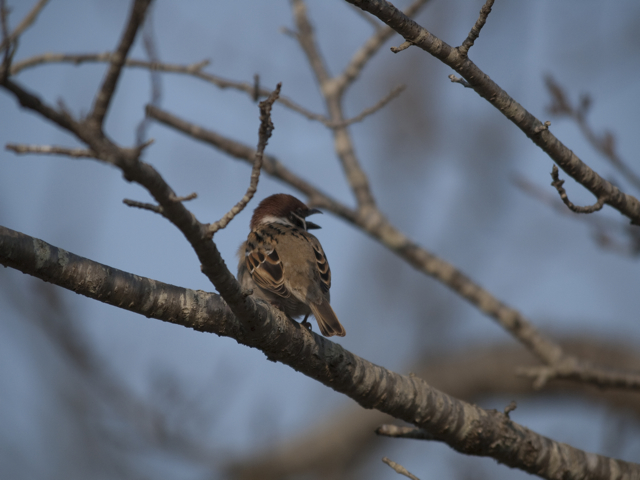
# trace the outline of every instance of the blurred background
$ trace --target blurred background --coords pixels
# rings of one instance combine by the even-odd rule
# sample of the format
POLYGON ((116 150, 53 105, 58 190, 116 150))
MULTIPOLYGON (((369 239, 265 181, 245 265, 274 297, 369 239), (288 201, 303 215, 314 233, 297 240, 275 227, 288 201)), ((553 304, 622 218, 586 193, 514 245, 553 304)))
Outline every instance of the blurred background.
MULTIPOLYGON (((387 456, 421 478, 524 478, 528 476, 486 459, 463 457, 443 444, 376 438, 372 430, 389 419, 358 407, 353 401, 234 341, 145 318, 77 295, 7 268, 0 270, 0 477, 13 479, 148 478, 218 479, 229 478, 399 478, 379 458, 387 456)), ((392 55, 402 39, 394 34, 344 97, 347 116, 355 116, 402 83, 408 88, 386 108, 350 128, 355 148, 381 209, 398 228, 531 319, 543 332, 606 364, 634 367, 640 341, 637 244, 623 217, 608 207, 588 218, 557 209, 558 195, 550 185, 551 160, 484 99, 446 78, 453 71, 416 47, 392 55)), ((531 360, 527 353, 489 318, 348 224, 330 214, 318 219, 320 237, 333 271, 332 305, 349 334, 337 342, 357 355, 400 373, 415 372, 446 393, 501 411, 512 399, 519 403, 511 418, 535 431, 575 447, 636 462, 640 460, 639 395, 582 389, 556 382, 536 393, 514 368, 531 360)), ((586 140, 574 120, 552 116, 545 76, 551 75, 575 105, 585 93, 592 98, 588 121, 596 133, 613 132, 617 154, 639 173, 640 126, 640 5, 637 1, 541 0, 534 2, 497 2, 469 58, 538 119, 552 121, 551 130, 591 168, 635 196, 640 193, 586 140)), ((3 149, 0 153, 0 224, 98 262, 142 276, 193 289, 212 290, 185 238, 161 216, 123 205, 123 198, 151 201, 145 190, 124 180, 118 170, 94 161, 32 155, 22 157, 3 149)), ((210 59, 206 72, 250 84, 257 73, 264 88, 283 82, 282 94, 316 112, 325 112, 312 72, 296 41, 281 30, 295 28, 289 2, 155 1, 145 29, 154 37, 159 61, 186 65, 210 59)), ((179 195, 198 194, 187 206, 203 223, 217 220, 243 196, 249 182, 250 166, 163 126, 151 123, 146 136, 156 140, 143 159, 154 165, 179 195)), ((45 52, 100 53, 115 48, 130 10, 130 1, 60 0, 48 3, 34 25, 22 35, 14 62, 45 52)), ((183 118, 252 146, 257 144, 258 107, 247 94, 218 88, 187 75, 161 74, 159 106, 183 118)), ((293 171, 351 207, 355 203, 334 151, 330 130, 277 104, 272 117, 276 128, 266 150, 293 171)), ((53 105, 61 99, 74 115, 86 114, 105 71, 105 64, 50 64, 22 71, 16 80, 53 105)), ((352 6, 338 0, 307 3, 324 58, 333 74, 338 74, 374 30, 352 6)), ((126 68, 107 119, 106 132, 120 145, 131 146, 151 95, 150 73, 126 68)), ((0 143, 79 146, 71 136, 19 106, 6 91, 0 89, 0 143)), ((431 0, 416 20, 450 45, 460 45, 476 20, 483 1, 431 0)), ((263 173, 255 199, 215 240, 227 263, 235 270, 237 248, 247 235, 251 212, 262 198, 277 192, 299 193, 263 173)), ((570 199, 579 206, 595 203, 593 196, 562 173, 570 199)), ((12 29, 36 2, 9 0, 12 29)), ((130 57, 148 59, 139 37, 130 57)))

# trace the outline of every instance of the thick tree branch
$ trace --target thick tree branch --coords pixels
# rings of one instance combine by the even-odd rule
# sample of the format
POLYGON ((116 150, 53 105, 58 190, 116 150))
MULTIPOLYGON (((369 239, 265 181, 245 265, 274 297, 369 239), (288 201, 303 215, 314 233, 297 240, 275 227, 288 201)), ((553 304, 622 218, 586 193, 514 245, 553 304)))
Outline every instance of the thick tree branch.
POLYGON ((310 332, 284 317, 273 309, 262 309, 265 336, 253 335, 241 322, 230 315, 217 295, 191 291, 122 272, 77 256, 15 231, 0 226, 0 263, 97 300, 162 320, 234 338, 240 343, 260 349, 269 359, 283 363, 353 399, 365 408, 373 408, 426 430, 455 449, 466 454, 492 457, 501 463, 553 480, 567 480, 587 478, 617 479, 640 478, 640 465, 588 453, 539 435, 507 418, 504 414, 486 410, 451 397, 431 387, 418 377, 400 375, 366 361, 325 338, 310 332))
MULTIPOLYGON (((592 382, 600 387, 640 389, 640 376, 612 371, 596 367, 565 353, 559 345, 539 332, 524 315, 501 301, 453 266, 414 242, 388 222, 378 211, 374 217, 350 209, 288 170, 275 157, 265 156, 264 170, 269 174, 284 181, 309 197, 309 204, 329 210, 368 234, 397 254, 415 268, 435 278, 493 319, 532 352, 547 366, 563 378, 592 382)), ((147 106, 147 114, 153 118, 192 137, 208 143, 234 157, 249 163, 253 163, 254 149, 241 143, 195 125, 154 107, 147 106)))
POLYGON ((547 129, 537 129, 543 123, 521 106, 470 60, 458 51, 428 31, 385 0, 345 0, 373 14, 410 42, 424 50, 452 68, 465 79, 474 90, 500 111, 519 128, 557 164, 569 175, 599 198, 606 197, 606 203, 628 217, 634 225, 640 225, 640 202, 634 197, 624 193, 611 183, 601 177, 581 160, 547 129))
MULTIPOLYGON (((397 427, 380 429, 381 425, 391 423, 390 417, 382 413, 363 410, 352 404, 328 418, 317 421, 315 426, 305 425, 294 438, 289 437, 262 450, 233 460, 228 469, 233 480, 274 480, 308 476, 328 479, 337 468, 345 478, 350 478, 349 471, 357 468, 362 458, 367 458, 367 452, 376 451, 386 444, 386 439, 380 436, 392 431, 406 438, 436 440, 433 435, 417 427, 397 427), (375 431, 379 436, 370 435, 375 431)), ((455 397, 471 402, 486 401, 487 399, 541 396, 564 399, 571 398, 594 401, 603 408, 614 409, 640 417, 640 404, 637 393, 620 390, 604 392, 576 382, 552 381, 542 393, 534 392, 530 382, 513 374, 513 365, 535 366, 535 359, 528 351, 512 344, 500 342, 471 348, 432 350, 408 370, 429 381, 430 385, 455 397)), ((615 368, 640 370, 640 356, 633 344, 608 343, 592 338, 573 339, 562 342, 563 350, 615 368)))

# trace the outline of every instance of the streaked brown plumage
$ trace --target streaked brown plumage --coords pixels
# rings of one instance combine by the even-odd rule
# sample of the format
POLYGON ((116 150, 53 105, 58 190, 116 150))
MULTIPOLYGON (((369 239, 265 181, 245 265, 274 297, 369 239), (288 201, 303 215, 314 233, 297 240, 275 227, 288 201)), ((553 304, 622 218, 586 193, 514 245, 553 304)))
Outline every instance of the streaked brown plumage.
POLYGON ((240 258, 238 269, 238 278, 244 289, 253 289, 253 294, 271 303, 291 318, 304 316, 303 324, 309 315, 313 314, 317 321, 322 334, 328 337, 335 335, 345 336, 346 332, 336 316, 330 304, 331 271, 320 242, 307 230, 321 227, 306 220, 306 216, 321 212, 315 209, 310 209, 303 203, 291 195, 277 194, 264 199, 255 210, 250 225, 251 231, 246 241, 240 247, 238 254, 240 258))

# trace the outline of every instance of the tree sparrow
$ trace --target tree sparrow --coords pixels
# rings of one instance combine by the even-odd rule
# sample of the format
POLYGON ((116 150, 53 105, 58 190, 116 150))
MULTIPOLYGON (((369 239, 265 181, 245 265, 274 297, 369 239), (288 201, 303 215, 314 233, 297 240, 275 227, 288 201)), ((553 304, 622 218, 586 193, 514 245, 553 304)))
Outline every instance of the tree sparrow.
POLYGON ((334 335, 345 336, 346 332, 336 316, 330 304, 331 273, 326 257, 318 239, 309 233, 309 229, 317 229, 321 227, 305 219, 308 215, 322 212, 316 209, 310 209, 298 199, 288 194, 275 194, 263 200, 254 211, 250 225, 251 231, 246 242, 241 245, 238 251, 239 258, 238 279, 244 289, 253 290, 253 294, 279 308, 290 318, 298 317, 304 315, 303 325, 308 325, 307 318, 311 313, 315 316, 321 332, 325 336, 330 337, 334 335))

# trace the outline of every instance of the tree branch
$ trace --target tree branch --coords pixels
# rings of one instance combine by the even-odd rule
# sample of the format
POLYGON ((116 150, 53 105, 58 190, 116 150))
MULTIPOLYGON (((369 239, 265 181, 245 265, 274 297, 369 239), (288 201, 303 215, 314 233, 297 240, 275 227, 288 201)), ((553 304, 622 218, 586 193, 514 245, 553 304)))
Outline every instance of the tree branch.
POLYGON ((481 30, 485 24, 488 16, 490 14, 491 10, 494 0, 487 0, 481 9, 479 17, 461 46, 457 48, 462 56, 467 57, 469 49, 473 46, 475 41, 479 36, 481 30))
POLYGON ((382 460, 385 464, 389 465, 393 470, 402 475, 413 480, 420 480, 419 478, 409 472, 406 468, 401 465, 397 463, 392 461, 386 457, 385 456, 382 460))
POLYGON ((486 410, 451 397, 433 388, 420 378, 400 375, 366 361, 325 338, 308 331, 281 315, 277 310, 264 308, 261 313, 265 318, 260 322, 269 326, 263 330, 264 336, 253 335, 239 319, 233 317, 218 295, 184 289, 123 272, 75 255, 36 239, 0 226, 0 263, 94 299, 151 317, 196 329, 234 338, 240 343, 260 349, 271 361, 279 361, 353 399, 365 408, 373 408, 426 430, 458 451, 471 455, 490 456, 499 462, 553 480, 569 480, 587 478, 639 478, 640 465, 585 452, 542 436, 510 420, 502 413, 486 410))
POLYGON ((278 83, 277 87, 266 100, 260 103, 260 115, 259 142, 255 153, 251 175, 250 184, 243 198, 228 212, 218 221, 213 223, 208 226, 208 234, 210 238, 219 230, 225 228, 232 219, 245 208, 248 203, 253 197, 257 189, 261 168, 263 163, 264 151, 274 128, 271 118, 271 111, 273 104, 277 99, 279 95, 282 83, 278 83))
POLYGON ((543 123, 520 105, 473 63, 456 49, 447 44, 411 19, 385 0, 345 0, 373 14, 410 42, 424 50, 452 68, 466 80, 473 89, 501 112, 519 128, 561 168, 569 175, 599 198, 606 196, 606 203, 630 219, 634 225, 640 225, 640 202, 634 197, 624 193, 611 183, 601 177, 582 161, 547 129, 540 131, 535 130, 543 123))
POLYGON ((61 155, 73 158, 97 158, 96 154, 90 150, 79 148, 71 148, 58 146, 42 145, 7 144, 5 148, 18 154, 44 154, 61 155))
POLYGON ((89 117, 91 124, 97 127, 101 127, 113 96, 124 64, 139 28, 144 21, 147 9, 152 0, 134 0, 129 19, 122 36, 119 44, 115 52, 111 55, 109 68, 101 86, 95 98, 93 107, 89 117))
MULTIPOLYGON (((637 380, 621 382, 620 372, 611 371, 609 375, 601 375, 609 370, 598 368, 565 353, 558 344, 538 331, 522 313, 502 302, 451 264, 433 254, 407 237, 377 211, 375 216, 352 210, 291 172, 273 157, 265 156, 264 170, 269 174, 284 181, 309 197, 309 204, 329 210, 360 229, 401 257, 415 268, 441 282, 484 313, 492 318, 535 355, 547 366, 566 373, 563 377, 577 381, 590 381, 602 387, 615 388, 625 388, 636 384, 637 380)), ((250 147, 211 131, 190 123, 157 108, 148 106, 147 114, 153 118, 192 137, 208 143, 236 158, 252 164, 255 151, 250 147)))
POLYGON ((0 52, 16 41, 23 32, 32 25, 41 11, 49 0, 39 0, 29 12, 23 19, 17 27, 5 38, 4 38, 0 44, 0 52))

